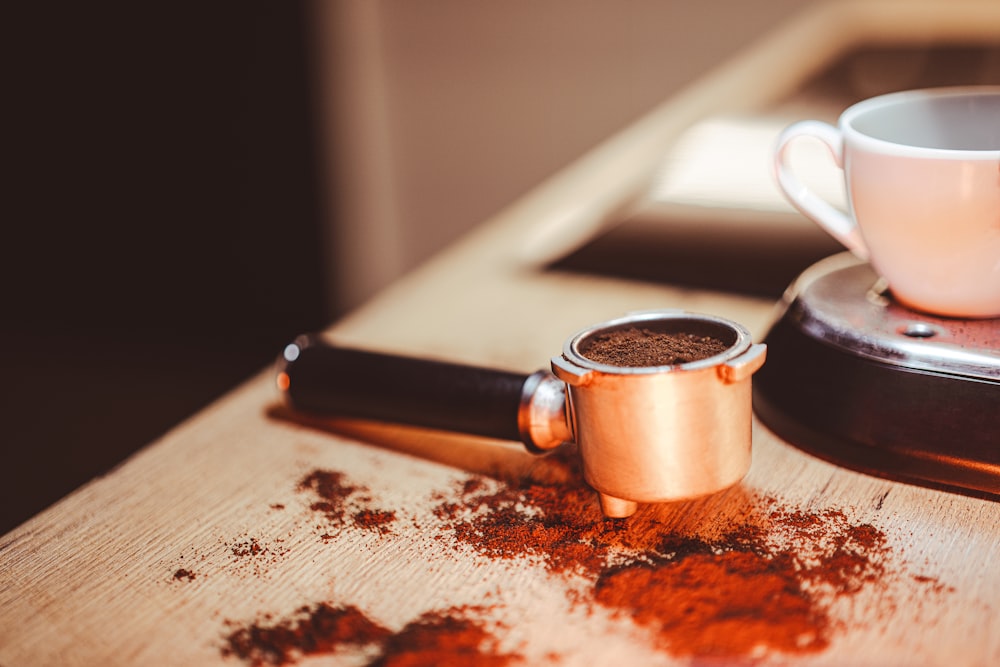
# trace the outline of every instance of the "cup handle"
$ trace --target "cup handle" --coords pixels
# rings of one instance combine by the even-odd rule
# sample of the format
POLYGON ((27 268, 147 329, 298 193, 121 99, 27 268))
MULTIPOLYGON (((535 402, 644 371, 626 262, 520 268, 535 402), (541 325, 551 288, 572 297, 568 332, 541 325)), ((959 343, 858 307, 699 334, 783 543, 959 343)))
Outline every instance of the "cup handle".
POLYGON ((795 123, 784 129, 778 137, 774 151, 774 168, 778 185, 792 204, 801 212, 814 221, 862 260, 868 260, 869 253, 855 221, 806 188, 791 171, 787 162, 787 151, 792 141, 800 137, 807 136, 819 139, 827 146, 837 166, 843 170, 843 140, 840 131, 832 125, 819 121, 808 120, 795 123))

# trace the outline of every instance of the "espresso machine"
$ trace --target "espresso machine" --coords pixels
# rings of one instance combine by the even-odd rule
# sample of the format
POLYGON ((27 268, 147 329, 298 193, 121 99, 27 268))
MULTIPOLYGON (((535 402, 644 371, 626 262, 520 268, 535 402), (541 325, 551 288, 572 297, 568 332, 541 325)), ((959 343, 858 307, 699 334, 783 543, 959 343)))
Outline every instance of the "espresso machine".
POLYGON ((869 264, 846 252, 818 261, 798 277, 786 291, 765 341, 769 350, 768 362, 754 380, 754 408, 761 421, 788 442, 827 461, 880 476, 977 495, 1000 496, 1000 319, 958 319, 934 316, 911 310, 895 302, 884 281, 879 279, 869 264))

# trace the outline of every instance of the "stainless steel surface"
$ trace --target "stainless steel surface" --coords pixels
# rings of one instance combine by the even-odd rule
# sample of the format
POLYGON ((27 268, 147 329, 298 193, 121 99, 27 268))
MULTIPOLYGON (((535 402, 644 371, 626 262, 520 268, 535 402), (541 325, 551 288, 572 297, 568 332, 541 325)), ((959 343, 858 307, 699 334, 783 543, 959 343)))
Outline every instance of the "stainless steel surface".
POLYGON ((539 450, 549 450, 574 439, 568 421, 565 384, 548 371, 538 371, 528 377, 522 389, 522 397, 518 415, 518 426, 524 443, 539 450))
POLYGON ((1000 319, 952 319, 916 312, 896 304, 869 265, 846 252, 821 261, 808 270, 789 288, 784 300, 788 316, 798 321, 802 329, 817 340, 869 359, 896 366, 955 374, 971 378, 1000 380, 1000 319))
POLYGON ((760 421, 788 442, 830 462, 874 475, 962 493, 1000 497, 1000 450, 996 447, 1000 418, 1000 319, 949 319, 902 308, 869 266, 845 252, 825 259, 807 270, 786 292, 779 312, 764 339, 772 352, 767 366, 754 381, 754 406, 760 421))
POLYGON ((552 358, 552 371, 567 384, 570 421, 583 463, 585 478, 598 492, 605 515, 619 518, 634 513, 639 502, 666 502, 715 493, 740 481, 749 469, 751 461, 751 375, 765 362, 766 346, 752 343, 749 332, 739 324, 716 317, 677 311, 660 311, 635 314, 581 331, 565 343, 562 356, 552 358), (598 363, 581 354, 581 345, 595 335, 639 325, 663 332, 681 332, 715 336, 729 345, 724 353, 700 360, 671 366, 623 367, 598 363))

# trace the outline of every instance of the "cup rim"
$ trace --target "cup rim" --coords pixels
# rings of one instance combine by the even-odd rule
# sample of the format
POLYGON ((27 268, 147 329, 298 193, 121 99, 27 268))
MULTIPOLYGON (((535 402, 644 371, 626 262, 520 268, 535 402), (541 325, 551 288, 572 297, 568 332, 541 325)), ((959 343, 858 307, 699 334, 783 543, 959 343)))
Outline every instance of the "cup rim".
POLYGON ((966 97, 979 96, 1000 97, 1000 85, 968 85, 906 90, 880 95, 863 100, 850 106, 841 113, 838 124, 845 137, 850 137, 850 141, 858 145, 870 148, 882 153, 890 153, 907 156, 937 158, 949 158, 967 160, 1000 160, 1000 149, 961 149, 941 148, 909 145, 875 137, 857 130, 853 124, 858 117, 873 110, 887 106, 922 99, 934 99, 950 97, 966 97))

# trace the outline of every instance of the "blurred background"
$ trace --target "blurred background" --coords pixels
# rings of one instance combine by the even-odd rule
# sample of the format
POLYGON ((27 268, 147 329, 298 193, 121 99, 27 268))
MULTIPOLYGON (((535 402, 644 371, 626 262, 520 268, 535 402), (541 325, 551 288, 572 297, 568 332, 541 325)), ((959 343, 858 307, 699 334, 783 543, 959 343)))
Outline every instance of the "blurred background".
POLYGON ((329 321, 323 267, 310 57, 306 47, 303 7, 293 3, 255 2, 63 3, 24 6, 5 12, 4 163, 2 273, 3 307, 0 352, 3 373, 0 532, 4 532, 125 458, 269 363, 286 338, 329 321))
MULTIPOLYGON (((100 475, 230 389, 267 368, 282 345, 298 333, 327 326, 592 148, 816 0, 712 0, 698 4, 676 0, 510 0, 489 3, 464 0, 323 0, 48 4, 8 10, 4 94, 3 298, 0 362, 3 369, 0 533, 7 531, 93 477, 100 475)), ((630 228, 643 233, 612 238, 608 246, 563 262, 568 271, 608 264, 646 248, 655 200, 630 228)), ((774 295, 788 277, 783 273, 759 291, 774 295)), ((688 275, 704 261, 675 262, 688 275)), ((996 47, 989 77, 1000 78, 996 47)), ((814 254, 837 248, 813 243, 814 254)))
POLYGON ((459 0, 287 2, 250 2, 68 3, 23 7, 8 13, 5 74, 3 300, 2 330, 4 483, 0 487, 0 532, 5 532, 95 476, 100 475, 229 389, 267 367, 284 342, 299 332, 325 326, 723 58, 734 52, 804 1, 717 2, 556 0, 470 3, 459 0))

